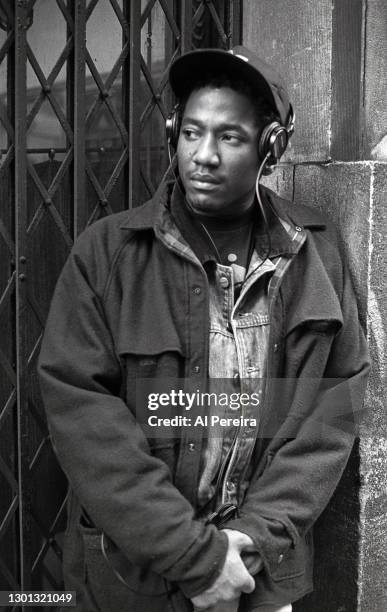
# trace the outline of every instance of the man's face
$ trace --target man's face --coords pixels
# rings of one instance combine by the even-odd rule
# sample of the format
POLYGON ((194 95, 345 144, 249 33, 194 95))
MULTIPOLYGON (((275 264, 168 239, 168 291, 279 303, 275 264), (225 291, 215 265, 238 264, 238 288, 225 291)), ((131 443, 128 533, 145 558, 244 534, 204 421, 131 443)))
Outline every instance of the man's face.
POLYGON ((252 103, 248 97, 227 87, 214 88, 206 86, 191 93, 185 107, 177 148, 177 155, 179 172, 189 203, 195 211, 203 215, 235 216, 247 210, 254 200, 255 183, 259 165, 257 146, 258 130, 252 103))

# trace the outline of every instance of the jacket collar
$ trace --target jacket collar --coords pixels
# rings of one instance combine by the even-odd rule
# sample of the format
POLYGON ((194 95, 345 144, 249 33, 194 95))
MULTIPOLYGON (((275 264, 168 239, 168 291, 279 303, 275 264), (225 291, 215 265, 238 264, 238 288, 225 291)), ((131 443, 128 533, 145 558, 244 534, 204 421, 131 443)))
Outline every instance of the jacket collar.
POLYGON ((294 227, 298 226, 304 229, 319 229, 324 230, 326 227, 326 221, 323 215, 317 210, 311 207, 293 203, 280 197, 268 188, 263 187, 263 190, 266 196, 280 217, 281 217, 291 223, 294 227))
POLYGON ((142 205, 130 210, 127 217, 120 227, 121 229, 138 230, 145 230, 154 229, 156 225, 159 225, 162 219, 164 212, 168 205, 169 198, 173 187, 174 181, 165 180, 160 184, 153 197, 142 205))
MULTIPOLYGON (((121 225, 121 229, 138 230, 144 230, 155 229, 156 226, 160 225, 168 207, 175 179, 167 179, 160 184, 153 197, 143 205, 136 208, 131 209, 126 219, 121 225)), ((266 187, 262 186, 262 191, 264 198, 268 200, 280 217, 283 218, 295 227, 300 227, 306 229, 319 229, 323 230, 327 227, 323 216, 315 209, 302 205, 295 205, 288 201, 283 199, 266 187)))

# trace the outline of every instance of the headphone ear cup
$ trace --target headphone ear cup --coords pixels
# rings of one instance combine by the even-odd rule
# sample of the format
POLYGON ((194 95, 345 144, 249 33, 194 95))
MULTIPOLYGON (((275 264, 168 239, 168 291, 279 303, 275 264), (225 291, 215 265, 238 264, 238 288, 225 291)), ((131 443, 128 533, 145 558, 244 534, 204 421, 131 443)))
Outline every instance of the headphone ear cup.
POLYGON ((278 122, 273 122, 266 126, 263 130, 260 137, 258 147, 259 156, 263 159, 270 153, 268 163, 277 163, 285 151, 289 140, 289 135, 287 129, 278 122))
POLYGON ((166 120, 166 132, 167 140, 169 145, 176 149, 179 136, 180 126, 181 121, 179 108, 177 104, 168 116, 166 120))

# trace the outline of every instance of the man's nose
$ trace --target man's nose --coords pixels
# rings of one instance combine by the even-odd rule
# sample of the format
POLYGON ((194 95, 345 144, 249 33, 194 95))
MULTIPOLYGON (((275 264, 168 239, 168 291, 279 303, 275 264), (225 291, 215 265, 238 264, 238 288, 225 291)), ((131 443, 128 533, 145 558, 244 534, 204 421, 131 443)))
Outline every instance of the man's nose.
POLYGON ((193 156, 193 159, 196 163, 204 166, 208 165, 213 166, 219 165, 220 159, 217 140, 213 134, 207 134, 202 136, 197 142, 197 146, 193 156))

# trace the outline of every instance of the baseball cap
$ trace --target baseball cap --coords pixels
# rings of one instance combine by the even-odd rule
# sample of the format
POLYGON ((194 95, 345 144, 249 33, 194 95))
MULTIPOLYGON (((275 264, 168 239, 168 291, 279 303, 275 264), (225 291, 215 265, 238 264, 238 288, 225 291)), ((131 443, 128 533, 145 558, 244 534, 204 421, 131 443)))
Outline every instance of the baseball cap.
POLYGON ((186 53, 173 62, 169 72, 169 80, 173 91, 177 98, 181 98, 192 88, 192 83, 206 71, 222 72, 231 74, 247 81, 256 91, 261 93, 280 117, 283 125, 286 126, 291 112, 291 108, 287 92, 282 79, 275 69, 246 47, 239 45, 228 51, 219 49, 200 49, 186 53))

